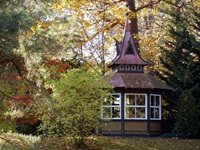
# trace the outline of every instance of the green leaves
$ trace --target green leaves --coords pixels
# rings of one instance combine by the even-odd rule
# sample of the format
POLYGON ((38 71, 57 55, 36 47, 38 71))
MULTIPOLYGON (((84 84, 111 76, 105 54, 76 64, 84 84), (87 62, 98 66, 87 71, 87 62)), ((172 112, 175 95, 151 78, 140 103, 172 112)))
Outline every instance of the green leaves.
POLYGON ((50 135, 54 136, 57 135, 61 136, 62 135, 66 135, 72 138, 74 142, 80 146, 85 143, 79 144, 85 141, 85 137, 93 133, 94 129, 98 127, 100 119, 100 108, 102 99, 102 95, 106 95, 111 88, 103 79, 102 77, 84 67, 83 68, 75 69, 68 70, 67 74, 62 74, 60 80, 54 80, 50 79, 46 82, 45 87, 48 88, 52 88, 53 92, 51 95, 52 101, 50 103, 49 110, 44 110, 45 112, 42 117, 42 123, 41 128, 46 135, 50 135))
MULTIPOLYGON (((195 137, 200 135, 200 124, 199 117, 200 119, 199 103, 200 105, 199 99, 200 95, 197 93, 200 93, 199 87, 200 79, 200 68, 199 64, 200 62, 198 58, 200 50, 199 49, 200 42, 196 37, 193 31, 193 25, 197 25, 194 20, 200 16, 194 14, 196 13, 192 13, 195 10, 187 9, 187 13, 191 13, 190 18, 184 15, 186 13, 179 10, 177 11, 172 11, 169 31, 170 40, 166 40, 166 45, 163 49, 164 59, 160 59, 164 68, 163 70, 160 70, 161 75, 166 82, 171 87, 176 90, 175 94, 171 98, 175 101, 175 105, 171 105, 177 110, 177 121, 174 128, 174 132, 179 135, 187 137, 195 137)), ((200 32, 200 26, 197 27, 195 32, 200 32)))

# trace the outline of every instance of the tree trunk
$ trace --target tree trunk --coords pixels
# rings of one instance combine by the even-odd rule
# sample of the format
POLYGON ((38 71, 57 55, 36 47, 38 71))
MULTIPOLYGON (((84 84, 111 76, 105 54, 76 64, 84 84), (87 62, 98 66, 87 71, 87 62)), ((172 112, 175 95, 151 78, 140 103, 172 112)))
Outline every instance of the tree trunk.
POLYGON ((139 43, 138 30, 137 17, 135 5, 135 0, 126 0, 129 10, 130 10, 135 13, 135 17, 134 18, 130 18, 131 20, 130 26, 132 34, 133 34, 135 41, 136 48, 137 48, 139 52, 139 43))

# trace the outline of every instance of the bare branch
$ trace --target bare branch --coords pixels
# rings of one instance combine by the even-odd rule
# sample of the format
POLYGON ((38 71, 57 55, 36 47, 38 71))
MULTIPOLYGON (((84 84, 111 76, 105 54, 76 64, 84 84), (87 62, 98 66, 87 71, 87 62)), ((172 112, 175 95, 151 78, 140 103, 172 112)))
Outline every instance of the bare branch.
POLYGON ((137 12, 143 9, 148 7, 159 3, 163 1, 164 2, 169 4, 178 8, 181 8, 183 5, 184 4, 180 5, 180 6, 175 3, 171 2, 167 0, 159 0, 156 2, 151 2, 138 8, 133 11, 133 12, 137 12))
POLYGON ((92 65, 89 63, 83 58, 79 59, 85 62, 85 63, 93 69, 94 69, 94 71, 100 75, 101 75, 97 69, 92 65))
POLYGON ((180 8, 184 5, 182 4, 179 6, 176 4, 166 0, 162 0, 165 2, 178 8, 180 8))
POLYGON ((142 6, 136 9, 135 9, 134 13, 135 12, 142 10, 144 8, 157 4, 161 2, 163 0, 159 0, 156 2, 152 2, 142 6))

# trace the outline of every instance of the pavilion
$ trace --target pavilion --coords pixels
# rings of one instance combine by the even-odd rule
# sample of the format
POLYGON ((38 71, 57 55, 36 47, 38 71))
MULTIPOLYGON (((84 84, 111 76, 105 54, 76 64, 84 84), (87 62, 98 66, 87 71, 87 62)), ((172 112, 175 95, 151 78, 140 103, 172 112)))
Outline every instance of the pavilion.
POLYGON ((116 45, 117 54, 114 60, 110 63, 108 67, 112 69, 112 73, 105 76, 107 82, 114 87, 115 92, 110 94, 104 101, 102 108, 101 118, 106 121, 102 123, 101 133, 104 135, 145 135, 151 136, 156 135, 160 135, 162 131, 162 95, 164 91, 174 90, 160 80, 156 78, 151 75, 144 72, 144 67, 150 64, 142 59, 139 54, 138 50, 136 46, 135 41, 130 28, 128 16, 125 23, 124 31, 121 42, 117 42, 116 45))

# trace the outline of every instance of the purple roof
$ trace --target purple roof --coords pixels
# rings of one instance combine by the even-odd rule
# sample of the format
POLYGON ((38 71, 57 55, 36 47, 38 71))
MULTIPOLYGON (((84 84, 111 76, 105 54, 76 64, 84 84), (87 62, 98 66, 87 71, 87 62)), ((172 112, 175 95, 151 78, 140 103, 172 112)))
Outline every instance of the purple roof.
MULTIPOLYGON (((143 72, 139 73, 140 72, 117 72, 112 75, 109 75, 105 76, 106 81, 111 85, 117 88, 123 87, 121 88, 142 89, 153 89, 170 90, 174 90, 160 80, 150 75, 143 72)), ((133 65, 140 65, 145 66, 149 64, 141 58, 135 45, 135 42, 131 32, 129 23, 127 18, 126 22, 122 39, 122 42, 118 43, 117 44, 117 55, 110 65, 107 67, 114 67, 114 65, 126 65, 124 64, 133 65)))
POLYGON ((144 65, 148 65, 148 62, 144 61, 140 56, 138 53, 138 50, 136 48, 134 39, 131 33, 130 26, 127 18, 125 25, 124 31, 122 39, 122 42, 118 43, 117 44, 117 48, 119 52, 119 53, 111 63, 108 67, 110 67, 116 64, 135 64, 144 65), (130 48, 131 53, 127 53, 128 48, 130 48))
POLYGON ((110 75, 105 76, 106 81, 112 86, 116 87, 120 87, 136 89, 157 89, 170 90, 174 90, 160 80, 154 77, 149 74, 141 73, 115 73, 115 74, 108 76, 110 75))

